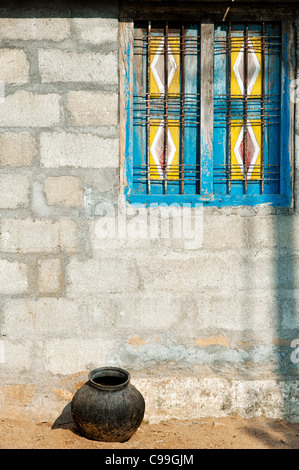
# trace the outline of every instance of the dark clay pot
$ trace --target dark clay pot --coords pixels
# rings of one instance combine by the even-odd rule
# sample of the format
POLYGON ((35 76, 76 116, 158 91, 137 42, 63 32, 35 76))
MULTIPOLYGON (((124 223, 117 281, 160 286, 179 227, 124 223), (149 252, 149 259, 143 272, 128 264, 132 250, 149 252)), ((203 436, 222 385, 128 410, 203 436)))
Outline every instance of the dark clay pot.
POLYGON ((145 405, 144 399, 140 392, 130 383, 130 373, 123 369, 114 367, 103 367, 91 371, 88 377, 88 382, 83 385, 75 394, 71 403, 71 410, 73 419, 80 434, 87 438, 94 440, 110 442, 124 442, 130 439, 140 425, 144 417, 145 405))

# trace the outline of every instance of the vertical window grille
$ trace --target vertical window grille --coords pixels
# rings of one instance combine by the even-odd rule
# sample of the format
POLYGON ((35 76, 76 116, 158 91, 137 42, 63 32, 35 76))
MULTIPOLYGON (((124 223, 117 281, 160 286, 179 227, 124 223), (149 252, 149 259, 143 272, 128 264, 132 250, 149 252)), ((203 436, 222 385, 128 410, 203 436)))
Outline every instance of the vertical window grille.
POLYGON ((133 171, 134 191, 140 194, 198 194, 200 190, 199 170, 200 160, 199 135, 199 117, 200 95, 199 90, 200 76, 199 72, 200 62, 200 40, 199 35, 200 25, 182 24, 178 25, 165 22, 158 24, 148 22, 135 25, 134 34, 134 85, 133 108, 133 138, 134 154, 133 171))
POLYGON ((248 24, 238 24, 228 23, 215 26, 214 89, 214 193, 243 195, 250 194, 280 194, 280 145, 281 101, 281 33, 280 25, 270 25, 266 23, 248 24))

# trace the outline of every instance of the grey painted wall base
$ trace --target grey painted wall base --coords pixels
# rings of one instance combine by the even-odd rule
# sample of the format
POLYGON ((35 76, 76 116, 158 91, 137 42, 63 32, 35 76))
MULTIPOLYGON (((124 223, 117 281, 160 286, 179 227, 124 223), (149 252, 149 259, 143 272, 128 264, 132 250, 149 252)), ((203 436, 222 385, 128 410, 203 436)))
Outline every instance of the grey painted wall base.
MULTIPOLYGON (((239 416, 245 418, 264 417, 272 419, 285 419, 294 423, 299 421, 299 380, 282 381, 277 379, 254 380, 228 379, 213 377, 198 378, 193 376, 177 377, 170 376, 162 378, 133 378, 131 382, 144 396, 146 407, 144 419, 151 423, 174 419, 183 420, 192 420, 207 417, 216 417, 239 416)), ((44 387, 40 389, 36 385, 26 384, 7 385, 0 387, 0 413, 2 417, 20 417, 24 413, 37 420, 65 422, 70 419, 69 411, 73 393, 74 388, 70 383, 70 378, 66 378, 52 387, 44 387)), ((84 380, 77 384, 77 388, 84 384, 84 380)))

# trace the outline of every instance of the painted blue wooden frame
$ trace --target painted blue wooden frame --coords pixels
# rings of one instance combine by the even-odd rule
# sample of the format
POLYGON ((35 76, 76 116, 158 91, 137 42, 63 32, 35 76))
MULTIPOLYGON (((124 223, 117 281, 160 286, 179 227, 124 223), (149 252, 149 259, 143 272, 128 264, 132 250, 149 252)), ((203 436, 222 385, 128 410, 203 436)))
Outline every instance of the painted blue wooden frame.
MULTIPOLYGON (((123 113, 121 125, 124 131, 121 135, 122 141, 121 163, 123 167, 121 172, 123 193, 126 201, 130 204, 141 204, 146 206, 155 203, 174 204, 189 204, 193 205, 200 204, 219 207, 226 206, 253 206, 266 205, 284 207, 290 207, 293 201, 293 104, 290 99, 290 87, 293 77, 292 54, 293 35, 291 25, 287 20, 282 20, 281 76, 281 121, 280 136, 281 140, 280 151, 280 194, 262 194, 258 195, 252 194, 239 195, 231 194, 213 194, 212 192, 203 194, 132 194, 133 182, 133 35, 134 25, 133 21, 124 22, 122 31, 123 37, 123 69, 122 85, 123 113)), ((213 151, 210 146, 209 155, 205 149, 205 159, 211 171, 213 167, 213 151)), ((213 188, 213 172, 210 171, 207 177, 211 180, 204 186, 213 188)), ((200 132, 204 132, 201 127, 200 132)))

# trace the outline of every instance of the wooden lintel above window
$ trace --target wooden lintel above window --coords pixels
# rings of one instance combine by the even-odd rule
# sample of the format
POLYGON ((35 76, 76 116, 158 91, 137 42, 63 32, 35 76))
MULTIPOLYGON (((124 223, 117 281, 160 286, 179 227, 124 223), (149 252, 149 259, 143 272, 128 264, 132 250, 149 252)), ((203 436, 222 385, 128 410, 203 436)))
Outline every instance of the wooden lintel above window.
POLYGON ((295 10, 299 11, 298 0, 279 1, 277 0, 260 1, 254 0, 250 1, 246 0, 239 0, 236 2, 225 0, 212 1, 204 0, 179 0, 167 1, 155 0, 140 2, 133 0, 121 0, 121 17, 132 17, 136 20, 149 20, 147 19, 158 20, 162 15, 164 20, 173 21, 178 19, 183 15, 185 20, 200 21, 204 19, 208 20, 212 16, 213 20, 222 21, 225 14, 225 19, 230 21, 239 20, 241 13, 243 21, 257 21, 262 19, 266 21, 292 18, 295 10))

